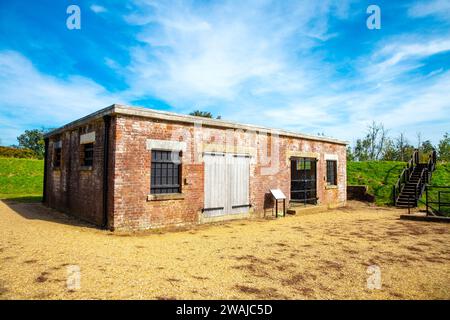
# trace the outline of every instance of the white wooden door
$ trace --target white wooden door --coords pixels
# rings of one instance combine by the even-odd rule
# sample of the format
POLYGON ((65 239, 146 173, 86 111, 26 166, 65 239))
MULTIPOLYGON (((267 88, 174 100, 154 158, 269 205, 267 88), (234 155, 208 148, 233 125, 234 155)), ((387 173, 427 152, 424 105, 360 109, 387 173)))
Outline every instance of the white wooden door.
POLYGON ((249 208, 249 180, 250 156, 225 153, 205 153, 203 157, 204 163, 204 175, 205 179, 204 188, 204 214, 209 217, 220 216, 230 214, 235 214, 247 212, 249 208))

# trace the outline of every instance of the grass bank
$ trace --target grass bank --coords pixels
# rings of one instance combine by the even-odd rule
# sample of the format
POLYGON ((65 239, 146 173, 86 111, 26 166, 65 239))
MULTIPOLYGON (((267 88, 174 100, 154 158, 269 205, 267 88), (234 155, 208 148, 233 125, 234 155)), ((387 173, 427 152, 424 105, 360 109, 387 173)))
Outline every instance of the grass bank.
POLYGON ((348 185, 367 185, 369 189, 369 193, 376 197, 376 204, 383 205, 391 204, 392 200, 392 187, 397 181, 398 177, 406 164, 405 162, 389 161, 365 161, 361 162, 348 162, 347 167, 347 175, 348 185))
POLYGON ((0 157, 0 199, 11 199, 28 202, 29 201, 39 201, 42 195, 43 179, 43 160, 33 159, 7 158, 0 157))

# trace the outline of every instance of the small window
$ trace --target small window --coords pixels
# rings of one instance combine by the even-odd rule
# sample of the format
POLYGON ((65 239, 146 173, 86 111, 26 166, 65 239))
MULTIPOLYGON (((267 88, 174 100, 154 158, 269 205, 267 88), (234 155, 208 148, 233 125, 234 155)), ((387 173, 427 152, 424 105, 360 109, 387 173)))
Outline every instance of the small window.
POLYGON ((327 185, 337 185, 337 161, 335 160, 328 160, 326 161, 327 169, 327 185))
POLYGON ((81 165, 84 166, 91 166, 93 165, 94 149, 94 144, 92 143, 82 144, 82 152, 81 165))
POLYGON ((55 168, 59 168, 61 165, 61 156, 62 148, 60 147, 56 147, 54 148, 53 163, 53 167, 55 168))
POLYGON ((152 150, 151 171, 151 194, 181 193, 181 186, 180 182, 181 178, 181 152, 168 151, 152 150))

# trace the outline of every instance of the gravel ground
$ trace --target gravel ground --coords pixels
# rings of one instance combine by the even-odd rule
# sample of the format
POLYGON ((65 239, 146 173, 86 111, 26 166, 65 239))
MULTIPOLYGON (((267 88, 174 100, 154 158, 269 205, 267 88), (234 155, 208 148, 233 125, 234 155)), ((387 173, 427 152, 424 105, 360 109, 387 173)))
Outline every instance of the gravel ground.
POLYGON ((400 210, 372 207, 354 202, 347 207, 316 214, 268 220, 237 221, 216 225, 203 225, 187 231, 157 232, 142 234, 117 234, 96 229, 43 207, 39 204, 13 204, 0 201, 0 299, 450 299, 450 226, 445 224, 399 220, 400 210), (67 289, 67 271, 73 265, 79 266, 81 273, 80 289, 67 289), (378 265, 381 275, 381 289, 367 288, 368 266, 378 265))

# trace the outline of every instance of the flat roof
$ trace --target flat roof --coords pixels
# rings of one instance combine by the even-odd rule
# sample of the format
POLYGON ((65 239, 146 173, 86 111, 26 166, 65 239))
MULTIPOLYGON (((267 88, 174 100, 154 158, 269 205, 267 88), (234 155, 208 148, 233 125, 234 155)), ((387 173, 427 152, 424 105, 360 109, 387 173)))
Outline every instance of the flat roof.
POLYGON ((134 116, 177 122, 188 123, 192 124, 196 123, 200 123, 205 126, 233 129, 238 129, 256 131, 264 133, 275 133, 281 136, 291 137, 309 140, 325 142, 343 145, 348 145, 347 141, 321 136, 310 135, 279 129, 247 124, 242 124, 225 120, 186 115, 140 107, 135 107, 117 104, 114 104, 110 106, 97 111, 67 124, 44 135, 46 138, 83 125, 93 120, 95 120, 107 115, 123 115, 134 116))

